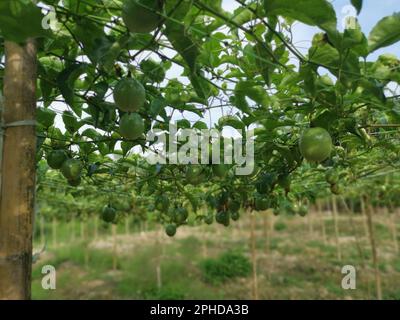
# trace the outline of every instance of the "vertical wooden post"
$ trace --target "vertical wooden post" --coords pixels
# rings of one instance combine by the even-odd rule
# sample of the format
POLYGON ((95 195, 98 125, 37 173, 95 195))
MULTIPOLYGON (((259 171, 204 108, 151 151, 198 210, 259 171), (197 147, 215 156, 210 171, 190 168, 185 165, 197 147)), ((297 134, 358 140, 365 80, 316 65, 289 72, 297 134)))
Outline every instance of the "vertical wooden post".
POLYGON ((112 224, 112 235, 113 241, 112 258, 112 269, 113 271, 117 270, 117 232, 116 225, 114 224, 112 224))
POLYGON ((265 254, 268 255, 270 246, 270 236, 268 211, 264 211, 263 220, 263 232, 265 240, 265 254))
POLYGON ((321 202, 319 201, 317 201, 317 213, 320 219, 322 235, 324 245, 328 244, 327 243, 326 230, 325 225, 324 212, 322 209, 321 202))
POLYGON ((54 250, 56 247, 57 249, 58 244, 57 237, 57 219, 54 217, 53 216, 52 223, 52 242, 54 250))
POLYGON ((75 231, 75 217, 72 217, 71 222, 71 242, 74 242, 75 240, 75 235, 76 237, 75 233, 76 229, 75 231))
POLYGON ((36 46, 34 39, 28 39, 23 46, 9 41, 4 42, 6 60, 5 64, 4 85, 4 109, 2 113, 4 127, 0 132, 3 136, 3 151, 1 165, 0 224, 0 299, 29 299, 31 294, 32 236, 33 230, 35 183, 36 163, 35 159, 36 153, 36 130, 34 124, 36 116, 36 71, 37 67, 36 46))
POLYGON ((259 299, 258 289, 257 268, 257 263, 256 246, 255 225, 255 216, 253 212, 250 212, 250 245, 251 249, 252 265, 252 274, 253 278, 252 285, 252 297, 255 301, 259 299))
POLYGON ((367 238, 369 237, 368 224, 367 220, 368 220, 365 203, 364 199, 361 195, 360 200, 362 216, 362 222, 363 224, 365 237, 367 238))
POLYGON ((95 215, 94 220, 94 239, 97 240, 98 236, 98 217, 99 216, 95 215))
POLYGON ((391 227, 392 233, 392 237, 394 245, 395 251, 397 253, 399 253, 399 247, 397 237, 397 230, 396 219, 396 215, 393 211, 390 215, 391 227))
POLYGON ((368 203, 366 207, 367 221, 368 225, 369 237, 371 246, 373 263, 375 272, 376 296, 377 295, 377 300, 382 300, 382 296, 381 279, 379 267, 377 250, 376 245, 374 229, 373 224, 372 212, 372 208, 370 204, 368 203))
POLYGON ((42 246, 44 245, 46 240, 45 239, 45 223, 43 215, 40 215, 40 241, 42 246))
POLYGON ((336 197, 332 196, 332 210, 334 221, 334 225, 335 239, 337 251, 337 257, 340 262, 342 260, 342 256, 340 244, 339 239, 339 232, 338 217, 337 206, 336 197))
POLYGON ((127 237, 130 233, 130 224, 129 217, 128 215, 125 219, 125 234, 127 237))

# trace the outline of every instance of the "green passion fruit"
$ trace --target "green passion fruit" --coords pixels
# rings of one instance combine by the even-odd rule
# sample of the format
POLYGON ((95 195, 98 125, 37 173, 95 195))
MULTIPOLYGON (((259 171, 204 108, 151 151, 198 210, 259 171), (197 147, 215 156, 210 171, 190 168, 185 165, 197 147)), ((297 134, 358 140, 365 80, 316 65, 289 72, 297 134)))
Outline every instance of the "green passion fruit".
POLYGON ((69 159, 65 161, 64 162, 61 167, 60 170, 64 177, 68 180, 78 180, 80 177, 82 173, 83 166, 81 161, 76 159, 69 159))
POLYGON ((220 178, 224 178, 228 172, 229 171, 229 167, 225 164, 213 164, 212 166, 212 170, 214 175, 220 178))
POLYGON ((305 159, 311 162, 319 162, 323 161, 329 157, 333 148, 332 141, 330 134, 323 128, 318 127, 305 130, 300 138, 299 143, 299 148, 301 153, 305 159))
POLYGON ((332 193, 333 194, 338 195, 342 194, 342 187, 338 184, 332 184, 330 187, 330 189, 332 193))
POLYGON ((162 9, 162 1, 156 0, 125 0, 123 5, 122 12, 122 17, 125 24, 131 33, 148 33, 156 29, 159 25, 161 21, 161 17, 159 13, 162 9))
POLYGON ((176 209, 174 215, 174 219, 176 223, 180 224, 184 223, 187 219, 189 215, 187 209, 183 208, 184 207, 180 207, 176 209))
POLYGON ((208 215, 203 218, 204 222, 208 225, 211 225, 213 223, 214 219, 213 215, 214 214, 210 213, 208 215))
POLYGON ((81 177, 77 178, 79 179, 69 180, 68 179, 68 184, 71 186, 76 187, 80 185, 81 183, 81 177))
POLYGON ((229 226, 230 220, 230 216, 229 212, 223 211, 218 211, 215 217, 216 222, 225 226, 229 226))
POLYGON ((260 196, 262 195, 258 195, 255 197, 254 206, 256 211, 263 211, 269 209, 269 207, 270 203, 268 198, 266 197, 260 196))
POLYGON ((165 71, 163 67, 160 63, 158 63, 151 59, 147 59, 149 60, 143 60, 140 64, 140 68, 143 73, 153 82, 160 83, 164 80, 165 76, 165 71))
POLYGON ((307 207, 303 205, 299 205, 296 209, 297 209, 297 213, 301 216, 303 217, 307 215, 308 211, 308 208, 307 207))
POLYGON ((237 221, 240 217, 240 213, 238 211, 234 211, 230 213, 230 216, 233 221, 237 221))
POLYGON ((169 200, 167 196, 166 195, 162 195, 158 197, 157 196, 155 206, 157 210, 164 212, 167 212, 169 207, 169 200))
POLYGON ((120 121, 120 125, 119 129, 121 136, 127 139, 134 140, 142 136, 145 130, 145 125, 143 120, 141 116, 137 113, 132 113, 130 114, 125 114, 121 117, 120 121))
POLYGON ((205 177, 204 171, 202 166, 198 165, 193 165, 189 164, 186 170, 185 179, 187 183, 195 185, 199 184, 204 181, 205 177))
POLYGON ((114 89, 113 95, 115 103, 119 109, 125 112, 133 112, 137 111, 145 104, 146 100, 146 93, 145 89, 141 83, 135 79, 131 78, 124 78, 119 81, 116 85, 114 89))
POLYGON ((332 185, 337 184, 339 180, 339 176, 336 171, 332 170, 328 170, 325 175, 325 178, 326 182, 332 185))
POLYGON ((47 163, 52 169, 60 169, 62 165, 67 158, 67 156, 64 150, 58 149, 59 150, 54 150, 47 154, 47 159, 46 157, 47 163))
POLYGON ((101 216, 104 222, 110 223, 114 221, 116 217, 116 211, 114 208, 109 205, 108 205, 104 207, 102 211, 102 216, 101 216))
POLYGON ((176 234, 177 228, 175 224, 168 224, 165 229, 165 233, 170 237, 172 237, 176 234))

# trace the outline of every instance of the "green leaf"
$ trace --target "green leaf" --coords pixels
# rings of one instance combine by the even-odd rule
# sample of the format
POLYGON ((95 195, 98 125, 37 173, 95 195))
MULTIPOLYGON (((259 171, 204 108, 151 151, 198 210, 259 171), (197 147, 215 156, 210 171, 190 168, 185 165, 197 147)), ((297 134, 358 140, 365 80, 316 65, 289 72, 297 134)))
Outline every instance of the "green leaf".
POLYGON ((264 5, 265 11, 269 16, 274 15, 279 15, 299 21, 312 26, 318 26, 325 30, 329 30, 336 29, 337 18, 333 7, 327 0, 303 0, 299 1, 287 0, 264 0, 264 5))
POLYGON ((47 128, 53 125, 56 114, 55 112, 49 109, 45 108, 37 108, 37 121, 46 128, 47 128))
POLYGON ((383 47, 386 47, 400 41, 400 13, 395 13, 391 16, 388 16, 379 21, 372 30, 370 34, 368 39, 369 51, 371 53, 383 47))
POLYGON ((165 22, 165 28, 164 33, 176 51, 180 54, 187 64, 193 73, 196 69, 196 60, 200 53, 197 46, 191 37, 190 32, 182 22, 191 7, 191 1, 181 1, 177 7, 177 1, 170 0, 166 2, 166 12, 171 13, 168 18, 165 22))
POLYGON ((73 64, 62 71, 57 78, 57 84, 63 97, 64 97, 66 103, 72 107, 79 117, 81 115, 82 110, 75 110, 75 103, 74 83, 78 79, 81 74, 83 74, 86 69, 86 65, 82 64, 73 64))
POLYGON ((351 0, 351 4, 356 8, 357 12, 358 15, 361 11, 363 4, 363 0, 351 0))
POLYGON ((240 131, 241 130, 245 128, 245 126, 243 122, 237 117, 232 115, 227 115, 229 116, 224 116, 220 118, 218 122, 218 126, 222 127, 227 126, 229 126, 240 131))
POLYGON ((51 33, 42 27, 42 21, 44 17, 39 8, 30 0, 2 0, 0 3, 0 33, 5 39, 19 43, 24 42, 27 38, 34 37, 47 36, 51 33))

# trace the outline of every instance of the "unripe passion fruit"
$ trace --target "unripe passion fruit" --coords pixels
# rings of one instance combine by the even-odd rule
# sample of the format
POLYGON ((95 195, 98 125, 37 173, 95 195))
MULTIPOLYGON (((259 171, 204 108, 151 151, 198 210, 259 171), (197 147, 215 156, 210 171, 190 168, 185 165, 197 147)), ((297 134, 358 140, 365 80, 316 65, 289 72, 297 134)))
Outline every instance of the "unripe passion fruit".
POLYGON ((47 164, 53 169, 60 169, 62 165, 67 158, 66 154, 64 150, 58 149, 60 150, 54 150, 47 154, 47 164))
POLYGON ((161 1, 157 0, 125 0, 122 11, 122 17, 125 24, 130 31, 134 33, 148 33, 156 29, 160 23, 161 17, 158 13, 162 10, 161 1))
POLYGON ((134 140, 140 137, 141 137, 144 132, 145 128, 144 122, 140 115, 137 113, 133 113, 131 114, 125 114, 121 117, 120 122, 120 126, 119 130, 121 135, 122 136, 127 139, 134 140))
POLYGON ((114 89, 113 95, 115 103, 119 109, 125 112, 134 112, 139 110, 144 104, 146 100, 146 94, 145 89, 141 83, 135 79, 130 78, 121 79, 117 84, 114 89))
POLYGON ((300 151, 304 158, 312 162, 320 162, 324 160, 330 156, 333 147, 332 142, 331 136, 325 129, 321 128, 310 128, 305 131, 300 138, 299 145, 300 151))
POLYGON ((61 167, 60 170, 64 177, 68 180, 78 180, 78 178, 80 178, 82 171, 83 166, 81 161, 76 159, 69 159, 65 161, 64 162, 61 167))
POLYGON ((177 228, 175 224, 168 224, 165 229, 166 234, 170 237, 173 237, 176 233, 177 228))
POLYGON ((108 205, 104 207, 102 211, 102 218, 104 222, 110 223, 114 221, 116 217, 116 210, 112 207, 109 205, 108 205))
POLYGON ((332 185, 337 184, 339 180, 339 176, 336 171, 332 170, 328 170, 325 175, 325 178, 326 182, 332 185))

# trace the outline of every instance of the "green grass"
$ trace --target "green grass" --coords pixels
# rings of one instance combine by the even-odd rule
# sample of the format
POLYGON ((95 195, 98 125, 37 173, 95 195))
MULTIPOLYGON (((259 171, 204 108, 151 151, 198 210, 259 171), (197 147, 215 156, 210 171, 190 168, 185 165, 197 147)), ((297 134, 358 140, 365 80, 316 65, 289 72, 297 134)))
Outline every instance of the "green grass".
MULTIPOLYGON (((112 271, 113 257, 111 249, 102 249, 88 248, 85 242, 79 239, 80 226, 76 222, 76 240, 71 242, 70 225, 60 222, 57 230, 59 247, 53 248, 50 241, 46 252, 33 266, 32 294, 35 299, 251 299, 251 268, 249 246, 249 231, 244 226, 236 234, 230 228, 220 228, 218 237, 215 226, 204 228, 190 229, 186 237, 180 238, 166 239, 156 242, 153 235, 142 239, 137 233, 130 236, 137 242, 131 249, 124 249, 122 254, 118 256, 117 270, 112 271), (41 267, 46 264, 53 265, 57 271, 57 290, 42 290, 41 285, 41 267), (161 287, 157 286, 157 262, 161 271, 161 287), (203 257, 205 245, 207 257, 203 257), (208 235, 204 239, 204 231, 208 235)), ((321 235, 320 225, 315 224, 314 234, 310 234, 306 220, 296 217, 278 217, 275 223, 275 231, 271 237, 269 251, 265 247, 267 242, 263 235, 263 220, 258 221, 257 234, 258 273, 260 296, 266 299, 365 299, 374 297, 374 277, 369 240, 362 234, 363 228, 359 226, 359 241, 365 261, 365 265, 353 239, 341 244, 343 260, 338 262, 332 221, 326 221, 328 243, 324 245, 321 235), (357 290, 342 290, 341 285, 341 267, 346 264, 354 265, 357 270, 357 290)), ((400 276, 400 258, 394 255, 392 243, 386 226, 377 222, 376 227, 377 241, 379 248, 379 267, 382 273, 382 286, 385 299, 399 299, 398 280, 400 276)), ((99 224, 98 233, 103 242, 107 239, 111 241, 109 228, 99 224)), ((342 222, 340 232, 342 237, 351 236, 351 230, 342 222)), ((86 227, 93 242, 94 225, 91 221, 86 227)), ((119 234, 125 234, 124 225, 119 225, 118 230, 119 234)), ((51 222, 45 226, 51 237, 51 222)), ((38 242, 39 234, 36 233, 36 246, 41 247, 38 242)), ((132 238, 125 238, 124 243, 129 244, 132 238)))

